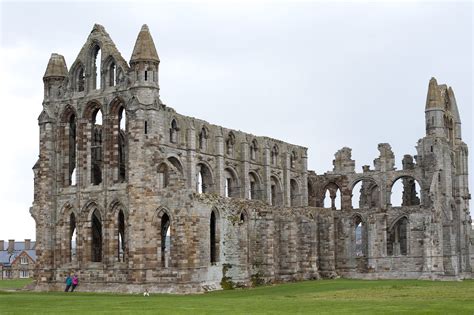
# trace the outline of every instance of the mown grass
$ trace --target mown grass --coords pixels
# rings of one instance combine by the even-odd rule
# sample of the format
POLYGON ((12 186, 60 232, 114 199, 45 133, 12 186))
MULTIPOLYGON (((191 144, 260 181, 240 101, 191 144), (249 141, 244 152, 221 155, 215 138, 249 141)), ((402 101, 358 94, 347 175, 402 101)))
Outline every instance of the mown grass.
POLYGON ((0 292, 0 314, 62 314, 66 313, 85 314, 287 314, 378 314, 382 313, 391 314, 474 314, 474 281, 452 282, 439 282, 408 280, 390 280, 370 281, 340 279, 332 280, 308 281, 242 290, 220 291, 195 295, 176 295, 152 294, 149 298, 138 295, 126 295, 112 294, 47 292, 43 293, 23 292, 0 292))
MULTIPOLYGON (((32 279, 9 279, 7 280, 0 280, 0 290, 9 290, 22 288, 28 284, 32 283, 32 279)), ((1 311, 0 309, 0 313, 1 315, 1 311)))

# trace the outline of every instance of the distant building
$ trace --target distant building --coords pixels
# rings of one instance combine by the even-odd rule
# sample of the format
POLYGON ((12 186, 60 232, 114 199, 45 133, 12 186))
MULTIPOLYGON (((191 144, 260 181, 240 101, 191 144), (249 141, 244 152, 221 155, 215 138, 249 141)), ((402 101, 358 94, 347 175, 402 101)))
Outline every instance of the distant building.
POLYGON ((1 279, 11 279, 28 278, 33 277, 33 272, 36 261, 36 249, 35 251, 36 242, 32 242, 29 238, 22 242, 15 242, 15 240, 9 240, 7 244, 2 240, 0 240, 0 267, 1 279))

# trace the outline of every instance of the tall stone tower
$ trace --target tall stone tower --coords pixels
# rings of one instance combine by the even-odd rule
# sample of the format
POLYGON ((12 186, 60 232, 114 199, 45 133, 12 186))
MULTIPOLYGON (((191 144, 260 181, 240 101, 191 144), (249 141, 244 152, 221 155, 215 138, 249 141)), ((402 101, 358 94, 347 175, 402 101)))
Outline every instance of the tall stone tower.
POLYGON ((462 140, 461 129, 461 122, 455 97, 452 88, 444 84, 438 85, 436 79, 432 78, 429 83, 425 112, 426 124, 426 136, 419 140, 417 147, 418 155, 418 161, 423 168, 426 177, 431 179, 429 205, 433 212, 433 216, 431 220, 432 229, 426 233, 433 233, 429 237, 435 240, 429 254, 433 258, 432 265, 439 268, 449 275, 457 275, 471 272, 469 248, 471 227, 471 220, 469 210, 470 195, 468 189, 468 147, 462 140))

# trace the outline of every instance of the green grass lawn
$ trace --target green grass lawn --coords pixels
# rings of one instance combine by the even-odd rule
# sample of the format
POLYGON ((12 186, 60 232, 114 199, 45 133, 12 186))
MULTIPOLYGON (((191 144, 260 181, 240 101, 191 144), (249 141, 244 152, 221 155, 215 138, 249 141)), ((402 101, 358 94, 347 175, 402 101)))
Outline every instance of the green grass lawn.
POLYGON ((370 281, 339 279, 331 280, 309 281, 241 290, 220 291, 194 295, 175 295, 153 294, 149 297, 134 295, 50 292, 44 293, 0 291, 0 314, 65 314, 69 313, 98 314, 260 314, 331 313, 342 314, 399 313, 440 314, 474 314, 474 281, 452 282, 405 280, 390 280, 370 281))
MULTIPOLYGON (((0 280, 0 290, 9 290, 22 288, 26 285, 32 282, 32 279, 10 279, 6 280, 0 280)), ((0 313, 1 315, 1 311, 0 309, 0 313)))

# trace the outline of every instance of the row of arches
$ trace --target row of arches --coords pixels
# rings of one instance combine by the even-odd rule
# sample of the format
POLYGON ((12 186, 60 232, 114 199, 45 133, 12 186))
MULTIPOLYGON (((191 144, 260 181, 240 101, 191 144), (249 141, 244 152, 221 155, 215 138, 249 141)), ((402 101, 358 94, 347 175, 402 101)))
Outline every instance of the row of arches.
MULTIPOLYGON (((196 148, 201 152, 206 152, 209 148, 210 133, 209 128, 205 125, 203 125, 197 135, 197 143, 196 148)), ((236 137, 233 131, 227 133, 224 139, 224 153, 227 157, 234 158, 236 151, 236 137)), ((169 143, 179 143, 181 129, 176 118, 172 118, 169 127, 169 143)), ((249 160, 257 162, 262 158, 258 156, 261 150, 257 140, 253 138, 249 145, 249 160)), ((275 144, 271 147, 270 154, 270 164, 276 167, 280 165, 279 148, 277 144, 275 144)), ((296 168, 297 165, 298 155, 293 149, 290 153, 290 168, 296 168)))
MULTIPOLYGON (((417 180, 411 176, 401 176, 393 181, 390 187, 388 200, 391 206, 415 206, 421 204, 421 188, 417 180)), ((374 179, 367 178, 356 181, 352 188, 351 197, 351 205, 353 209, 364 208, 375 208, 380 207, 383 199, 381 195, 380 187, 374 179)), ((340 186, 334 182, 331 182, 323 188, 324 193, 322 205, 326 208, 330 208, 340 210, 342 205, 342 195, 340 186)), ((312 192, 312 187, 308 187, 308 191, 312 192)))
POLYGON ((91 48, 84 64, 81 60, 76 61, 72 68, 72 74, 71 87, 74 92, 83 92, 88 88, 91 90, 98 90, 103 88, 116 86, 124 80, 124 71, 117 63, 115 59, 112 55, 108 55, 105 59, 102 55, 102 50, 99 43, 94 43, 91 48))
MULTIPOLYGON (((224 197, 244 198, 252 200, 260 200, 264 201, 266 197, 266 186, 263 182, 258 174, 254 171, 250 171, 248 174, 248 186, 246 190, 247 194, 248 195, 244 196, 244 191, 236 171, 233 168, 227 167, 224 170, 224 197)), ((196 193, 205 193, 218 192, 211 168, 205 163, 197 163, 196 170, 196 193)), ((281 180, 276 175, 270 175, 270 193, 269 200, 271 205, 280 206, 284 205, 284 197, 281 180)), ((301 196, 300 185, 293 177, 290 181, 290 200, 291 206, 301 206, 301 196)))
POLYGON ((110 166, 114 171, 114 182, 123 182, 126 180, 127 140, 127 126, 125 109, 122 102, 116 101, 111 104, 111 110, 109 118, 105 124, 104 122, 101 104, 95 102, 89 103, 86 108, 83 119, 79 119, 73 107, 69 106, 66 107, 61 117, 60 131, 60 139, 63 158, 62 173, 64 186, 76 185, 76 170, 79 165, 78 154, 78 150, 87 151, 91 158, 82 161, 84 165, 80 165, 90 174, 87 176, 89 184, 96 185, 101 183, 103 179, 105 148, 109 148, 110 158, 109 160, 110 166), (108 143, 103 142, 106 138, 108 143))
MULTIPOLYGON (((96 208, 91 213, 88 220, 79 226, 75 213, 70 211, 68 219, 66 235, 67 242, 66 249, 66 263, 71 262, 77 262, 79 237, 82 239, 83 245, 83 260, 93 262, 104 262, 104 247, 113 243, 113 250, 107 254, 115 256, 114 262, 126 262, 128 259, 128 230, 130 226, 127 221, 127 218, 122 208, 114 212, 109 219, 112 224, 106 222, 103 217, 100 211, 96 208), (105 230, 107 225, 112 226, 113 231, 113 235, 106 235, 105 230)), ((157 210, 153 220, 156 231, 155 236, 152 240, 156 242, 156 256, 160 266, 166 268, 171 266, 171 261, 173 244, 172 233, 175 223, 171 220, 170 212, 165 208, 157 210)), ((219 216, 217 210, 213 209, 209 216, 209 262, 213 264, 219 261, 220 239, 219 216)), ((242 212, 240 215, 240 222, 243 223, 247 220, 246 214, 242 212)))

